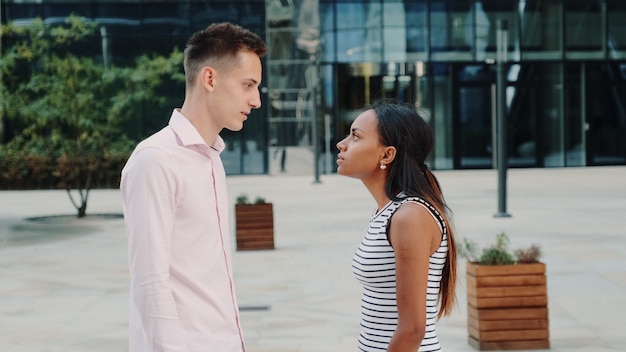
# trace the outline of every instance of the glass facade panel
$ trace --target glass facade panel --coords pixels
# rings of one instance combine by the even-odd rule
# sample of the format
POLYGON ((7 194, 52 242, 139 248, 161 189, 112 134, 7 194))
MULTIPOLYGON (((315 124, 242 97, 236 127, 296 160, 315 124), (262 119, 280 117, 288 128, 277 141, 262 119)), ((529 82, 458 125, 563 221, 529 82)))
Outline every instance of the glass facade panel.
POLYGON ((570 0, 564 2, 565 8, 565 39, 567 51, 601 51, 603 47, 603 43, 604 33, 602 17, 602 7, 600 2, 584 0, 570 0))
POLYGON ((336 76, 336 72, 333 65, 329 64, 322 64, 320 68, 322 89, 322 107, 319 115, 322 119, 323 123, 321 135, 323 142, 320 149, 320 156, 323 173, 330 173, 336 171, 336 163, 335 163, 337 152, 336 143, 344 137, 337 125, 337 120, 335 92, 337 87, 336 76))
MULTIPOLYGON (((382 60, 395 61, 404 61, 406 57, 405 29, 404 18, 404 5, 400 2, 381 2, 373 1, 369 2, 336 2, 335 12, 342 15, 336 19, 335 30, 335 38, 330 41, 336 43, 336 61, 344 63, 370 61, 378 62, 382 60)), ((334 10, 329 6, 322 4, 321 9, 326 12, 322 15, 325 19, 323 23, 328 24, 334 17, 334 10)), ((326 44, 325 49, 331 49, 326 44)))
POLYGON ((321 51, 320 58, 321 62, 334 62, 338 61, 337 55, 339 51, 336 47, 336 41, 335 43, 336 34, 335 30, 336 24, 335 5, 327 2, 323 2, 319 4, 321 24, 320 28, 321 30, 320 36, 321 46, 321 51))
POLYGON ((378 62, 382 61, 383 39, 383 11, 381 2, 371 2, 365 5, 365 8, 364 39, 361 43, 362 52, 363 52, 362 61, 371 61, 378 62))
POLYGON ((508 77, 510 84, 507 88, 506 95, 508 110, 508 122, 509 166, 516 167, 536 167, 541 163, 537 156, 537 152, 541 147, 541 138, 538 138, 539 132, 539 121, 541 120, 540 107, 543 103, 538 81, 541 74, 540 63, 511 64, 508 77))
POLYGON ((340 19, 337 15, 334 34, 335 34, 335 42, 336 58, 337 62, 358 62, 363 61, 365 51, 364 44, 365 36, 364 25, 366 21, 366 4, 362 3, 336 3, 336 14, 341 14, 340 19))
MULTIPOLYGON (((104 58, 105 64, 122 65, 129 65, 134 62, 134 58, 141 55, 146 51, 159 52, 157 48, 153 48, 154 42, 147 34, 145 41, 143 37, 142 18, 142 9, 141 4, 137 3, 104 3, 100 4, 95 4, 94 20, 101 24, 100 32, 102 37, 104 49, 104 58)), ((170 51, 175 45, 166 48, 162 53, 170 51)), ((171 43, 175 38, 166 40, 171 43)))
POLYGON ((541 69, 540 87, 543 98, 541 109, 541 114, 543 134, 543 165, 547 167, 561 167, 565 166, 564 150, 565 135, 565 126, 563 106, 563 68, 561 63, 546 63, 538 67, 541 69))
POLYGON ((526 58, 531 59, 557 59, 561 57, 563 45, 562 34, 563 20, 562 9, 562 5, 559 1, 529 0, 520 5, 519 9, 521 21, 521 28, 520 38, 522 54, 522 59, 526 58))
POLYGON ((429 122, 432 122, 432 97, 433 99, 432 89, 430 84, 431 76, 431 70, 429 65, 424 62, 415 62, 415 79, 413 85, 415 103, 416 107, 420 109, 425 115, 425 117, 429 119, 429 122))
POLYGON ((518 19, 516 2, 507 2, 496 0, 485 0, 476 2, 473 7, 473 14, 475 26, 474 32, 475 40, 474 38, 475 61, 484 61, 489 51, 489 58, 495 58, 497 42, 497 21, 502 20, 507 22, 508 44, 507 50, 509 60, 518 61, 520 57, 519 24, 518 19))
POLYGON ((466 0, 440 0, 431 2, 431 51, 449 51, 468 52, 471 50, 472 38, 468 41, 467 34, 473 32, 474 21, 472 17, 471 9, 472 1, 466 0))
POLYGON ((586 162, 584 145, 585 139, 585 130, 584 128, 586 116, 586 95, 583 89, 585 80, 585 63, 571 63, 566 65, 566 70, 564 96, 564 106, 567 112, 565 143, 565 158, 567 166, 584 166, 586 162))
POLYGON ((382 14, 375 15, 382 18, 381 24, 382 40, 381 50, 383 57, 383 61, 400 62, 405 62, 407 50, 406 45, 406 35, 405 10, 403 2, 385 2, 380 10, 382 10, 382 14))
POLYGON ((429 47, 429 28, 428 5, 426 0, 422 0, 420 1, 408 1, 405 3, 406 43, 407 58, 410 60, 426 60, 429 47))
POLYGON ((432 71, 431 75, 433 95, 433 105, 432 124, 436 135, 434 155, 434 168, 439 169, 453 169, 455 152, 454 147, 454 143, 458 130, 455 126, 454 119, 454 104, 449 103, 454 100, 453 89, 452 68, 450 64, 442 63, 431 63, 432 71))
POLYGON ((341 63, 360 62, 364 61, 365 57, 364 38, 365 32, 361 29, 345 29, 336 31, 336 45, 337 51, 336 55, 337 61, 341 63))

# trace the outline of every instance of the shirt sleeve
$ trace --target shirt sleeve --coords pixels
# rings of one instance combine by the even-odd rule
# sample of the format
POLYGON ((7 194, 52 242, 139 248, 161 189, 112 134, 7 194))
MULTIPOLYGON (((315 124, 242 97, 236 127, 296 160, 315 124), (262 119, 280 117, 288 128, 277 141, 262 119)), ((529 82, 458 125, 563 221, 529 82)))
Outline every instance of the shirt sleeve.
POLYGON ((121 192, 124 205, 124 214, 128 240, 128 255, 131 280, 130 307, 131 330, 130 334, 131 348, 135 342, 151 351, 188 351, 173 296, 169 272, 172 235, 174 230, 177 185, 174 171, 176 167, 175 161, 164 151, 158 148, 145 148, 137 151, 132 155, 122 173, 121 192))

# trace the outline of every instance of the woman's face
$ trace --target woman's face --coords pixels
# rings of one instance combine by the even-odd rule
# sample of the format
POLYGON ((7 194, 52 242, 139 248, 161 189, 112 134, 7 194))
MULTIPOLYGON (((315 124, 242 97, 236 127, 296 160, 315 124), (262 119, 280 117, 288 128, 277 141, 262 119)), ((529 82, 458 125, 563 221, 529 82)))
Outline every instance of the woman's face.
POLYGON ((377 126, 378 120, 374 110, 366 110, 355 119, 351 126, 350 134, 336 144, 339 151, 337 162, 338 167, 337 172, 342 175, 362 179, 366 178, 376 172, 380 172, 380 162, 385 153, 385 147, 380 141, 380 137, 377 126))

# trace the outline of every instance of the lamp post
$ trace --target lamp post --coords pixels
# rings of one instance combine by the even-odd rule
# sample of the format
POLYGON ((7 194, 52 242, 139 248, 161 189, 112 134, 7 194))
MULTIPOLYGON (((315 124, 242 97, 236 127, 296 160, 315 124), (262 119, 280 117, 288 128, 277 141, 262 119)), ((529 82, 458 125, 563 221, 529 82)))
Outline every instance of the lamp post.
POLYGON ((497 67, 497 83, 496 87, 497 105, 497 126, 494 126, 496 131, 497 147, 498 188, 498 211, 493 217, 508 217, 512 216, 507 212, 507 156, 507 123, 506 88, 506 67, 508 39, 508 25, 506 20, 498 20, 496 37, 497 43, 497 51, 496 55, 497 67))

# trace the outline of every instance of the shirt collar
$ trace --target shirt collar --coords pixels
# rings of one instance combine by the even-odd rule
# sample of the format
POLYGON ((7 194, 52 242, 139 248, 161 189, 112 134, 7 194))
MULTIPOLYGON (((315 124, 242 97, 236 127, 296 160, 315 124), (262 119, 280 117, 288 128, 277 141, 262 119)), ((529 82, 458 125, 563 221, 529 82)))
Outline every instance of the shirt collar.
MULTIPOLYGON (((183 146, 201 145, 209 147, 195 127, 191 123, 185 116, 181 114, 179 109, 174 109, 169 122, 170 127, 172 128, 180 140, 183 146)), ((218 135, 215 141, 210 147, 220 153, 225 149, 225 144, 221 136, 218 135)))

